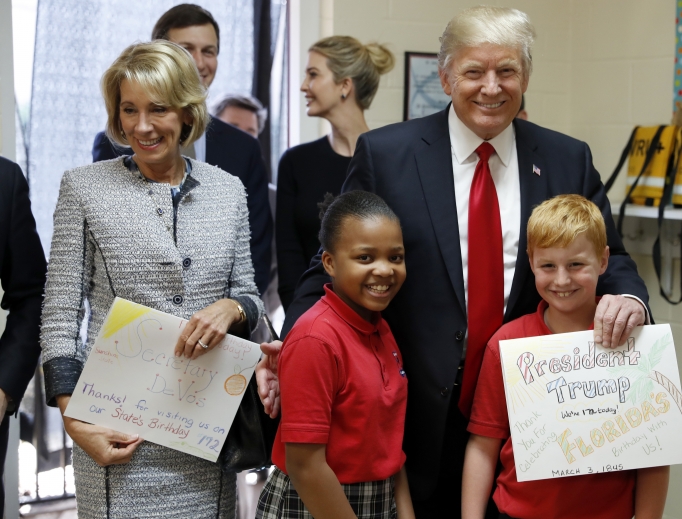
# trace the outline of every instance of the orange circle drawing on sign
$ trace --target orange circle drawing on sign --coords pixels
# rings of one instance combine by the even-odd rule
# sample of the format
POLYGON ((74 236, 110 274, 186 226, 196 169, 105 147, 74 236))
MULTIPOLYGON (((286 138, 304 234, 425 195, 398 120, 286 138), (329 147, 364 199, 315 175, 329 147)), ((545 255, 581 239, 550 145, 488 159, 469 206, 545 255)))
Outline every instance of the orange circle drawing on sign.
POLYGON ((224 384, 225 391, 229 394, 235 396, 239 395, 244 392, 247 384, 246 378, 240 374, 236 374, 227 378, 224 384))

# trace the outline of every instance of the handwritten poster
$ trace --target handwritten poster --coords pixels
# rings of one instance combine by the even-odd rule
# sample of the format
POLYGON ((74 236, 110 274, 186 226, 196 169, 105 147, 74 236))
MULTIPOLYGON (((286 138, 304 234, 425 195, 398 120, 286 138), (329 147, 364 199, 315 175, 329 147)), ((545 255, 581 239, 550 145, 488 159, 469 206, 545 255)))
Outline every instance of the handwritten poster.
POLYGON ((608 349, 594 344, 592 331, 500 341, 500 352, 518 482, 682 463, 682 446, 680 440, 682 425, 682 396, 678 366, 670 325, 639 326, 623 347, 608 349))
POLYGON ((65 413, 70 417, 130 434, 138 434, 146 440, 212 461, 216 461, 235 416, 248 382, 260 357, 260 350, 257 344, 229 335, 215 348, 194 360, 174 356, 174 347, 187 321, 120 298, 116 298, 99 333, 65 413))

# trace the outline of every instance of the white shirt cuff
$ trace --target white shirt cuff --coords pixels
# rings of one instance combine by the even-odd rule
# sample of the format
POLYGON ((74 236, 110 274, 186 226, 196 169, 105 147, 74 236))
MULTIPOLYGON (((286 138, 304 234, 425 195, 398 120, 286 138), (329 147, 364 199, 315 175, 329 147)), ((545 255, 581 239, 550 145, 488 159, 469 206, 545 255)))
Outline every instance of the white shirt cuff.
POLYGON ((636 296, 628 294, 622 294, 623 297, 629 298, 633 299, 637 301, 643 306, 645 313, 646 318, 645 319, 645 325, 647 325, 651 324, 651 318, 648 310, 647 307, 641 299, 636 296))

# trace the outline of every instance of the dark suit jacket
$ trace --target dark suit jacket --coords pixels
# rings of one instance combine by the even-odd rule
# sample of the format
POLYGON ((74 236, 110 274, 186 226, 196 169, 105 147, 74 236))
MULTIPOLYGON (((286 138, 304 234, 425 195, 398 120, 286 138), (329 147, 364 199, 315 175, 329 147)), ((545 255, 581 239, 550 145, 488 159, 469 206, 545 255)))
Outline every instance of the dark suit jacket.
MULTIPOLYGON (((260 148, 258 141, 246 133, 212 116, 211 121, 206 131, 206 162, 238 177, 246 187, 251 235, 250 247, 255 273, 255 281, 260 294, 265 294, 270 278, 271 250, 273 235, 273 226, 268 197, 268 179, 260 148)), ((111 143, 103 131, 96 135, 93 147, 93 162, 111 159, 124 154, 132 155, 132 149, 117 147, 111 143)))
MULTIPOLYGON (((427 498, 434 489, 440 467, 441 450, 450 396, 462 355, 467 319, 448 124, 448 107, 445 111, 426 117, 392 125, 366 133, 359 138, 343 191, 366 190, 381 195, 401 219, 406 250, 407 278, 401 290, 384 313, 402 352, 409 382, 408 402, 404 445, 412 497, 418 500, 427 498)), ((633 294, 648 303, 647 290, 615 229, 608 200, 586 144, 522 120, 515 120, 521 195, 521 224, 517 263, 504 322, 535 311, 540 298, 536 290, 526 251, 526 224, 534 206, 555 195, 566 193, 582 194, 600 206, 606 221, 611 255, 608 270, 599 280, 598 294, 633 294), (541 170, 540 176, 533 172, 534 164, 541 170)), ((301 278, 294 301, 288 311, 283 333, 289 330, 297 318, 319 298, 326 278, 323 269, 313 260, 310 270, 301 278)))
POLYGON ((31 210, 27 183, 18 165, 0 156, 0 278, 4 292, 1 305, 3 309, 9 310, 5 331, 0 338, 0 387, 14 400, 7 412, 14 412, 34 373, 40 352, 39 337, 41 308, 46 274, 46 261, 31 210))

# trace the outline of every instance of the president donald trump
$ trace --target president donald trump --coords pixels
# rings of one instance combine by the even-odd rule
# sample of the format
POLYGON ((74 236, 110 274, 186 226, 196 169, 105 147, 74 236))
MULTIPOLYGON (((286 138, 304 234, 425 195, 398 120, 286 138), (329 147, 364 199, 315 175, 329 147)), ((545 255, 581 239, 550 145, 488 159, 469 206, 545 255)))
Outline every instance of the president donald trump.
MULTIPOLYGON (((608 200, 586 143, 516 118, 532 71, 531 48, 536 34, 526 14, 511 8, 480 6, 463 11, 449 22, 440 40, 439 69, 442 86, 453 102, 442 112, 368 132, 360 137, 343 190, 368 190, 383 197, 400 218, 403 228, 408 276, 404 286, 384 314, 403 353, 409 386, 404 446, 407 457, 406 465, 417 518, 459 517, 462 463, 467 437, 466 426, 485 344, 501 324, 536 310, 539 300, 526 251, 526 223, 534 206, 551 197, 566 193, 579 193, 596 203, 605 217, 611 255, 608 270, 599 280, 598 293, 602 296, 595 319, 595 340, 607 346, 623 343, 634 327, 648 319, 646 288, 615 230, 608 200)), ((321 265, 313 265, 300 282, 284 326, 284 332, 320 297, 325 277, 321 265)), ((264 345, 264 352, 273 354, 258 369, 259 384, 266 410, 276 412, 278 387, 274 368, 275 345, 264 345)), ((571 297, 579 287, 556 287, 556 297, 571 297)))

